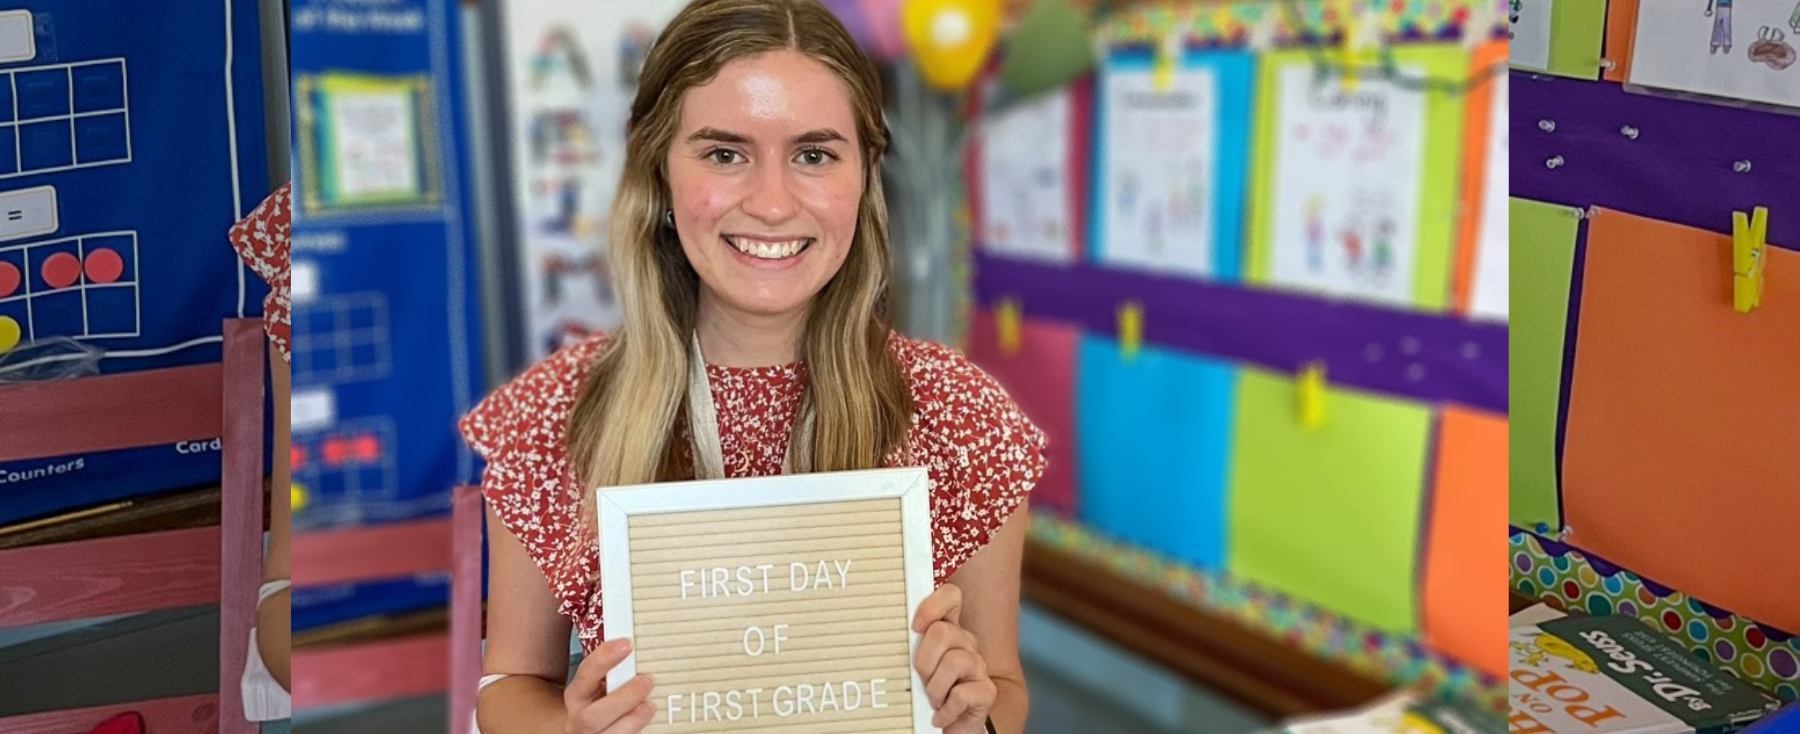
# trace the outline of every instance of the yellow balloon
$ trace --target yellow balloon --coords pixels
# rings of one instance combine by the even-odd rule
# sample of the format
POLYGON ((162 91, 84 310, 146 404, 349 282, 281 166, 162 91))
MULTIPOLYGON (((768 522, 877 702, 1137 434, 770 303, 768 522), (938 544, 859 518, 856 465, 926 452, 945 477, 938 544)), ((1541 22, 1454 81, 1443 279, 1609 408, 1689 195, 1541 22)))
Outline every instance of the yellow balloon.
POLYGON ((1001 0, 908 0, 902 11, 903 30, 927 83, 939 89, 953 91, 966 87, 980 70, 994 44, 1002 18, 1001 0))

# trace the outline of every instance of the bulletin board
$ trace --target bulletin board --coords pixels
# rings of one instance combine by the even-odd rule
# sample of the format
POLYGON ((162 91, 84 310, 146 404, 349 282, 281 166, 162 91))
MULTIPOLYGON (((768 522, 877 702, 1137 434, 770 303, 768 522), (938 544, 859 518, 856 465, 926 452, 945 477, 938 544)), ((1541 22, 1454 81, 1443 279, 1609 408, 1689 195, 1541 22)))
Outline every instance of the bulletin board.
POLYGON ((498 67, 489 83, 505 110, 494 121, 500 143, 495 150, 505 164, 495 173, 504 193, 494 205, 508 234, 496 264, 506 283, 502 303, 489 304, 511 327, 500 331, 510 341, 498 345, 508 369, 524 369, 572 340, 616 327, 622 318, 606 253, 611 203, 624 163, 627 122, 641 64, 660 29, 686 4, 680 0, 574 3, 551 0, 507 0, 486 5, 499 33, 488 50, 498 67))
POLYGON ((1800 152, 1779 142, 1796 128, 1789 94, 1800 91, 1800 78, 1766 64, 1780 49, 1750 47, 1793 18, 1753 17, 1770 9, 1746 4, 1741 15, 1646 0, 1614 3, 1608 18, 1604 82, 1513 73, 1513 258, 1518 284, 1535 275, 1533 314, 1514 313, 1516 347, 1531 379, 1515 382, 1516 419, 1530 442, 1515 449, 1511 495, 1511 586, 1520 593, 1597 614, 1631 614, 1685 643, 1695 654, 1786 700, 1800 698, 1800 591, 1778 523, 1800 513, 1794 482, 1800 471, 1789 452, 1756 450, 1800 442, 1800 429, 1779 407, 1800 401, 1790 375, 1800 360, 1795 282, 1781 273, 1800 266, 1800 218, 1785 212, 1800 174, 1800 152), (1762 304, 1744 313, 1734 308, 1734 214, 1761 206, 1768 208, 1762 304), (1684 77, 1651 58, 1685 59, 1695 67, 1684 77), (1729 85, 1711 69, 1743 66, 1729 85))
MULTIPOLYGON (((1085 257, 1069 263, 1021 256, 975 241, 973 329, 966 349, 1051 436, 1045 512, 1034 515, 1032 538, 1304 649, 1312 655, 1399 685, 1424 685, 1445 695, 1502 709, 1504 657, 1484 644, 1503 627, 1481 611, 1500 603, 1497 533, 1488 524, 1506 502, 1509 354, 1504 191, 1509 142, 1505 85, 1490 83, 1504 76, 1504 3, 1370 4, 1367 10, 1395 51, 1382 60, 1413 76, 1390 89, 1370 70, 1348 85, 1328 72, 1336 54, 1331 30, 1355 3, 1144 4, 1098 21, 1100 65, 1094 72, 1086 189, 1085 257), (1323 204, 1280 173, 1282 135, 1301 125, 1331 134, 1332 120, 1298 115, 1311 98, 1354 110, 1341 124, 1412 149, 1385 162, 1411 188, 1386 202, 1323 204), (1140 107, 1166 117, 1194 143, 1192 155, 1169 155, 1172 173, 1134 191, 1108 167, 1147 152, 1118 149, 1149 132, 1109 135, 1118 117, 1105 84, 1130 79, 1140 107), (1357 288, 1283 280, 1278 265, 1306 271, 1314 238, 1357 288), (1403 264, 1397 240, 1388 243, 1389 294, 1375 282, 1373 237, 1415 239, 1403 264), (1411 110, 1407 125, 1371 125, 1369 109, 1411 110), (1354 230, 1363 269, 1353 277, 1341 234, 1354 230), (1167 109, 1204 121, 1209 93, 1218 107, 1212 126, 1184 123, 1167 109), (1136 216, 1121 230, 1107 221, 1122 211, 1136 216), (1465 42, 1460 24, 1466 19, 1482 29, 1465 42)), ((1342 190, 1357 189, 1357 146, 1351 145, 1342 190)), ((976 171, 968 179, 977 201, 986 193, 976 171)))
MULTIPOLYGON (((476 460, 454 429, 456 419, 484 392, 479 304, 464 157, 464 109, 457 5, 449 0, 414 0, 350 9, 329 0, 305 0, 293 6, 296 180, 296 212, 293 242, 292 470, 296 487, 295 532, 411 520, 448 513, 452 487, 476 479, 476 460)), ((298 577, 294 608, 296 630, 363 614, 442 603, 446 597, 443 578, 404 579, 363 587, 313 587, 298 577)))
MULTIPOLYGON (((281 182, 270 181, 263 85, 260 12, 256 0, 147 4, 122 0, 73 5, 55 0, 9 2, 0 47, 0 207, 8 215, 0 225, 0 358, 19 346, 63 337, 105 352, 99 371, 113 373, 219 361, 222 319, 259 316, 266 285, 238 261, 225 233, 281 182)), ((220 458, 215 443, 201 443, 0 464, 0 524, 218 480, 220 458)))

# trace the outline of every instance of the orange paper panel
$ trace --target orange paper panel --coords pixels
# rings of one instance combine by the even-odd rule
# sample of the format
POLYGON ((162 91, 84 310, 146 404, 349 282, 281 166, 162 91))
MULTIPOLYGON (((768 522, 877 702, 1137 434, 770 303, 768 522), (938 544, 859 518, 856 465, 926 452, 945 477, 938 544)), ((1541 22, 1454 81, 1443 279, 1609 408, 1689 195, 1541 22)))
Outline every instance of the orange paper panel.
MULTIPOLYGON (((1454 281, 1454 302, 1458 313, 1468 313, 1473 290, 1473 281, 1482 222, 1483 202, 1486 193, 1484 183, 1487 177, 1488 153, 1496 91, 1504 91, 1503 85, 1495 83, 1481 84, 1470 92, 1466 127, 1463 184, 1464 197, 1459 250, 1456 261, 1454 281)), ((1493 65, 1506 63, 1509 45, 1505 42, 1494 42, 1477 49, 1473 68, 1486 69, 1493 65)))
POLYGON ((1640 575, 1752 619, 1784 629, 1800 631, 1800 576, 1794 536, 1800 505, 1800 254, 1770 246, 1763 306, 1746 315, 1732 310, 1731 237, 1609 211, 1592 222, 1588 244, 1563 465, 1563 499, 1571 542, 1640 575))
POLYGON ((1430 646, 1497 676, 1504 676, 1507 669, 1506 628, 1507 546, 1500 528, 1505 525, 1508 511, 1508 425, 1506 417, 1449 406, 1442 413, 1438 435, 1439 448, 1432 496, 1425 582, 1425 637, 1430 646))
POLYGON ((1603 70, 1602 79, 1624 83, 1629 76, 1637 23, 1639 0, 1611 0, 1608 5, 1604 51, 1604 58, 1612 62, 1612 66, 1603 70))

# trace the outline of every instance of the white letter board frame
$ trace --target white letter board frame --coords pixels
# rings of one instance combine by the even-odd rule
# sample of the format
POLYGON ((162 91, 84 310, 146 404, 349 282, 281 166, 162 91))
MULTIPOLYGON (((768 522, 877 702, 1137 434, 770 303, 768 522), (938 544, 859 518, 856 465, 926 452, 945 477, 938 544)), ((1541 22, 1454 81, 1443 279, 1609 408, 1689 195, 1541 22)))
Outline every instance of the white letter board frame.
MULTIPOLYGON (((935 590, 928 471, 922 467, 902 468, 663 483, 596 489, 601 555, 604 641, 633 637, 634 625, 629 520, 634 516, 897 498, 901 500, 904 571, 907 605, 910 615, 935 590)), ((942 730, 931 725, 934 714, 924 682, 913 669, 912 701, 914 734, 941 734, 942 730)), ((635 653, 609 671, 606 690, 613 692, 637 675, 635 653)), ((909 657, 916 659, 920 635, 909 629, 909 657)))

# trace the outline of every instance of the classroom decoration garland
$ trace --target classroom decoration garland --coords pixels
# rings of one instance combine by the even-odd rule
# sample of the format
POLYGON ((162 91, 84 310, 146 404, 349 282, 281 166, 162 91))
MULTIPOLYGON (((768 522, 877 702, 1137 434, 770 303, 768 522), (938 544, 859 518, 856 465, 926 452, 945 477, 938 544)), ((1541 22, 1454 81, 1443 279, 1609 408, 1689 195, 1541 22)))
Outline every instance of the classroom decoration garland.
POLYGON ((1197 569, 1144 550, 1108 539, 1078 524, 1040 513, 1031 518, 1029 533, 1034 540, 1079 557, 1206 613, 1222 616, 1273 639, 1284 641, 1315 657, 1400 687, 1417 687, 1444 699, 1480 706, 1497 712, 1506 710, 1507 691, 1500 680, 1436 652, 1416 638, 1377 631, 1365 625, 1221 573, 1197 569))
POLYGON ((1597 615, 1622 614, 1636 617, 1682 643, 1702 659, 1788 701, 1800 700, 1800 637, 1743 618, 1636 575, 1566 543, 1514 528, 1510 529, 1511 585, 1521 594, 1531 598, 1555 600, 1561 607, 1597 615))
MULTIPOLYGON (((1201 46, 1237 45, 1247 41, 1252 27, 1269 13, 1278 15, 1276 43, 1286 45, 1318 42, 1324 30, 1338 27, 1342 3, 1317 0, 1271 0, 1264 2, 1211 3, 1203 5, 1187 2, 1137 5, 1128 10, 1098 20, 1096 35, 1105 42, 1119 44, 1153 44, 1179 32, 1201 46)), ((1450 40, 1460 37, 1460 30, 1477 2, 1493 2, 1499 10, 1493 32, 1498 32, 1506 21, 1505 0, 1358 0, 1368 4, 1387 38, 1395 41, 1450 40)))

